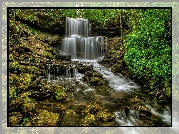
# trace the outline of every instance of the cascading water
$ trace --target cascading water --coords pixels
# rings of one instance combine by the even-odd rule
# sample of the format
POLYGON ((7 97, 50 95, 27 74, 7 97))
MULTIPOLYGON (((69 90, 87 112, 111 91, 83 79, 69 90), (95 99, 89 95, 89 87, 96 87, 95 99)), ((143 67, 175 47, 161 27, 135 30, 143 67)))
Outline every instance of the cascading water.
POLYGON ((96 59, 99 57, 103 56, 105 52, 104 37, 100 36, 94 37, 89 37, 90 34, 91 36, 91 31, 89 27, 91 27, 89 23, 88 19, 78 18, 76 19, 67 17, 66 20, 66 37, 62 41, 60 53, 64 55, 71 55, 72 60, 77 59, 91 60, 96 59))
MULTIPOLYGON (((139 118, 140 115, 139 110, 133 109, 128 110, 130 116, 126 116, 124 110, 123 111, 115 107, 116 107, 118 101, 122 99, 118 93, 123 94, 123 92, 134 88, 136 89, 140 87, 137 84, 130 80, 125 78, 121 75, 121 76, 113 74, 110 68, 107 68, 99 64, 98 61, 102 60, 106 51, 106 49, 104 41, 104 37, 100 36, 95 37, 91 37, 91 27, 89 23, 88 19, 79 18, 75 19, 66 17, 66 37, 62 41, 60 49, 60 54, 67 56, 71 56, 71 60, 74 62, 67 65, 66 63, 57 65, 48 65, 46 70, 48 81, 57 80, 59 76, 65 76, 66 78, 62 82, 66 87, 71 85, 77 90, 74 90, 74 96, 76 95, 75 103, 71 105, 79 105, 83 102, 88 103, 88 101, 93 99, 96 101, 99 101, 103 104, 110 104, 112 110, 113 109, 114 114, 116 118, 115 117, 115 122, 122 126, 138 126, 141 120, 139 118), (108 95, 108 96, 97 94, 96 90, 92 88, 87 84, 80 80, 84 75, 77 72, 74 61, 80 62, 87 65, 92 65, 92 69, 102 74, 103 78, 108 81, 108 85, 112 90, 108 95), (71 84, 67 84, 70 80, 71 84), (76 79, 70 79, 74 77, 76 79), (79 84, 79 87, 75 86, 79 84), (117 96, 117 102, 116 99, 116 94, 117 96), (81 94, 81 99, 80 97, 81 94), (94 94, 94 98, 93 97, 94 94), (114 109, 113 108, 114 105, 114 109)), ((152 114, 160 117, 166 126, 166 123, 169 127, 171 123, 170 117, 171 117, 170 111, 162 111, 160 114, 160 108, 157 112, 157 107, 153 106, 149 106, 151 105, 145 100, 143 105, 150 109, 152 114)), ((123 99, 131 100, 130 96, 142 96, 141 99, 149 96, 141 95, 143 94, 138 95, 136 91, 130 91, 128 97, 123 99)))

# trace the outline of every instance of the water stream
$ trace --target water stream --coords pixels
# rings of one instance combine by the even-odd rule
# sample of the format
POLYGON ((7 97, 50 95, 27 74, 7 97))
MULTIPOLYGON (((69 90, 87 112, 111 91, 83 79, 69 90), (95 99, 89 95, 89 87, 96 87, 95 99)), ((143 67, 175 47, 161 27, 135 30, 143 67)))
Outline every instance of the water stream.
MULTIPOLYGON (((107 68, 99 64, 98 61, 102 60, 106 51, 104 37, 100 36, 94 37, 89 37, 91 34, 91 28, 89 28, 89 22, 87 19, 77 18, 78 19, 70 18, 66 18, 66 37, 63 39, 59 53, 63 55, 71 55, 71 61, 75 63, 75 62, 82 63, 86 65, 92 65, 94 70, 102 74, 103 78, 108 82, 108 86, 111 90, 107 93, 100 92, 94 87, 88 85, 82 81, 83 74, 79 73, 75 68, 73 71, 73 78, 71 72, 70 74, 70 69, 66 69, 64 73, 65 78, 59 82, 64 83, 70 83, 74 90, 73 92, 74 102, 67 104, 71 105, 72 109, 78 109, 78 107, 87 105, 91 102, 98 102, 112 113, 115 117, 115 121, 114 126, 171 126, 171 117, 170 104, 164 100, 156 99, 154 100, 153 96, 144 91, 144 92, 141 91, 141 87, 131 80, 127 79, 121 74, 115 75, 117 74, 112 73, 110 68, 107 68), (143 112, 150 115, 150 118, 147 118, 147 116, 143 115, 143 112), (129 106, 128 112, 127 112, 125 106, 129 106), (141 110, 140 107, 148 110, 141 110), (137 107, 140 103, 141 106, 137 107), (125 114, 128 113, 128 115, 125 114)), ((49 82, 53 80, 60 81, 56 77, 52 77, 52 73, 59 73, 59 67, 56 72, 47 71, 48 80, 49 82)), ((77 125, 75 124, 71 123, 65 125, 77 125)), ((50 71, 50 65, 48 69, 50 71)), ((69 84, 65 86, 70 86, 69 84)))

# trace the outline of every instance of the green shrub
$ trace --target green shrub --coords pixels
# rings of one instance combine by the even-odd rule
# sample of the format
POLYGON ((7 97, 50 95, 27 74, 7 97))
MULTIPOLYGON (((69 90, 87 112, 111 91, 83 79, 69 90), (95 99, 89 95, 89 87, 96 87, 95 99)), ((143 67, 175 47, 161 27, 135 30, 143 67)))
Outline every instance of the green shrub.
POLYGON ((59 88, 58 86, 55 92, 54 91, 54 96, 57 101, 62 100, 64 100, 67 96, 65 91, 66 91, 64 87, 63 86, 59 86, 59 88))
POLYGON ((58 11, 62 13, 64 17, 78 18, 81 17, 79 18, 89 19, 90 21, 94 21, 94 22, 99 24, 104 27, 108 24, 110 23, 114 23, 117 22, 118 18, 119 15, 121 10, 117 9, 63 9, 58 11))
MULTIPOLYGON (((170 10, 160 9, 148 9, 146 10, 130 10, 131 14, 135 15, 131 18, 138 18, 133 20, 133 22, 128 23, 132 29, 132 30, 130 34, 126 36, 125 42, 125 46, 127 50, 124 56, 124 59, 130 71, 131 70, 132 71, 134 75, 141 78, 150 79, 155 79, 156 81, 160 81, 169 80, 171 76, 171 38, 170 40, 171 34, 171 25, 170 18, 171 20, 170 10)), ((130 15, 128 20, 131 20, 130 15)))

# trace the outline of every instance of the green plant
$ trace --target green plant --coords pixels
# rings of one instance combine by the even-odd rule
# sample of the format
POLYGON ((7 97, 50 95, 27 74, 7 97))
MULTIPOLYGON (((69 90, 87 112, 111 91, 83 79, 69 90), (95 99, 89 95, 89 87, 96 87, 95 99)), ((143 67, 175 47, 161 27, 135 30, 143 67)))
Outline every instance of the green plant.
POLYGON ((143 79, 143 78, 149 80, 149 79, 153 79, 157 82, 167 80, 171 77, 171 22, 170 20, 171 18, 170 10, 166 9, 149 9, 145 10, 132 10, 128 11, 128 20, 132 20, 133 21, 128 23, 132 30, 131 33, 126 36, 125 42, 125 46, 127 50, 124 56, 124 59, 128 67, 136 77, 139 77, 143 79), (133 20, 131 19, 136 18, 133 20))
POLYGON ((66 91, 64 87, 63 86, 59 86, 59 88, 58 86, 55 92, 54 91, 54 96, 56 100, 64 100, 66 97, 67 96, 65 91, 66 91))
POLYGON ((58 11, 65 17, 79 18, 89 19, 90 21, 94 21, 94 22, 99 24, 104 27, 108 24, 110 23, 114 23, 118 20, 118 16, 120 15, 121 10, 117 9, 63 9, 58 11))

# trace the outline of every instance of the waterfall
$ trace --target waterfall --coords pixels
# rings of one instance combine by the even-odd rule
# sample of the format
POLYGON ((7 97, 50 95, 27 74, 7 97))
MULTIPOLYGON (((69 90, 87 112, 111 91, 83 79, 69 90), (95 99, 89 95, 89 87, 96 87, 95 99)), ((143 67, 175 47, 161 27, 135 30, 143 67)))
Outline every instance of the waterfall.
POLYGON ((59 77, 64 76, 67 78, 74 78, 75 76, 78 72, 76 68, 74 67, 76 66, 70 66, 70 67, 62 65, 47 65, 46 69, 46 73, 47 81, 50 82, 54 80, 57 80, 59 77))
MULTIPOLYGON (((56 48, 59 49, 60 54, 66 57, 69 56, 70 56, 73 61, 77 60, 78 61, 90 62, 90 60, 95 61, 100 57, 104 56, 106 48, 105 45, 103 36, 99 36, 91 37, 90 34, 91 36, 92 27, 88 19, 78 18, 71 18, 67 17, 66 20, 66 24, 65 31, 66 37, 62 40, 60 45, 56 48)), ((47 78, 49 82, 55 80, 57 80, 59 76, 64 76, 67 78, 74 78, 78 71, 77 70, 75 67, 69 66, 60 66, 55 64, 53 65, 48 65, 46 69, 47 71, 47 78)))
POLYGON ((60 53, 63 55, 71 55, 71 58, 74 59, 83 59, 88 60, 88 59, 92 60, 102 56, 104 55, 105 51, 104 37, 100 36, 94 37, 89 37, 90 34, 91 36, 91 24, 90 24, 88 19, 79 18, 75 18, 77 19, 67 17, 66 20, 66 36, 62 41, 60 53))

